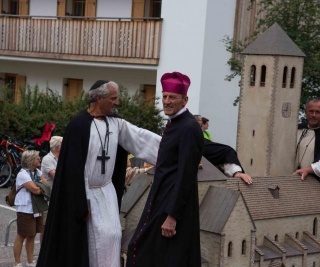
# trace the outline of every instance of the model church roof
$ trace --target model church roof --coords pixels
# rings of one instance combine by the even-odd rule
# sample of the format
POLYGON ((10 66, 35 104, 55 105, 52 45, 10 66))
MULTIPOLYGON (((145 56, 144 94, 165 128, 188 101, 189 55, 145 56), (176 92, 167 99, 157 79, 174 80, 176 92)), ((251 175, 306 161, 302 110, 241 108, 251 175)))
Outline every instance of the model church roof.
POLYGON ((242 54, 269 55, 295 56, 298 57, 305 57, 305 54, 301 50, 290 38, 278 24, 275 23, 263 33, 261 34, 250 44, 242 51, 242 54))
POLYGON ((313 176, 308 176, 305 181, 301 181, 299 176, 279 176, 277 177, 258 177, 254 178, 254 182, 249 186, 244 183, 239 183, 237 179, 228 179, 228 183, 227 187, 234 190, 240 190, 246 202, 253 220, 269 219, 274 218, 320 214, 320 183, 313 176), (277 194, 274 194, 273 190, 278 190, 277 194))

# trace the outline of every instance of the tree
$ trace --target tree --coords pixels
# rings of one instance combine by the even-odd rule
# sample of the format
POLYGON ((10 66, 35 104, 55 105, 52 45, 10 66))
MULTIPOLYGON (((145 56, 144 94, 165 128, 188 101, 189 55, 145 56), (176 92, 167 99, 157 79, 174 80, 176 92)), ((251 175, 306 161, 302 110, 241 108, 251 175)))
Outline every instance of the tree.
MULTIPOLYGON (((0 134, 6 134, 15 139, 23 141, 29 140, 36 135, 41 135, 41 130, 45 123, 50 122, 55 123, 54 135, 63 135, 65 128, 73 116, 82 109, 88 107, 88 101, 87 94, 83 93, 81 96, 70 101, 64 99, 57 93, 48 88, 44 90, 40 90, 38 86, 32 88, 28 86, 21 92, 21 102, 15 103, 7 91, 11 88, 4 88, 0 89, 0 134)), ((139 91, 131 96, 126 88, 120 87, 120 92, 119 99, 120 105, 117 109, 119 115, 128 121, 138 126, 160 134, 163 124, 163 120, 159 110, 154 103, 151 104, 143 99, 143 96, 139 91)))
MULTIPOLYGON (((320 0, 251 0, 251 4, 248 8, 252 8, 253 4, 255 3, 259 9, 258 14, 263 13, 264 15, 259 19, 257 19, 257 27, 253 35, 242 43, 234 44, 232 39, 228 38, 224 40, 227 50, 234 53, 241 51, 254 37, 263 32, 273 24, 277 22, 295 43, 306 55, 305 60, 302 84, 301 101, 301 108, 302 108, 307 99, 315 96, 320 97, 320 0)), ((240 74, 241 68, 241 63, 238 58, 234 57, 227 62, 232 68, 234 72, 225 79, 229 80, 240 74)))

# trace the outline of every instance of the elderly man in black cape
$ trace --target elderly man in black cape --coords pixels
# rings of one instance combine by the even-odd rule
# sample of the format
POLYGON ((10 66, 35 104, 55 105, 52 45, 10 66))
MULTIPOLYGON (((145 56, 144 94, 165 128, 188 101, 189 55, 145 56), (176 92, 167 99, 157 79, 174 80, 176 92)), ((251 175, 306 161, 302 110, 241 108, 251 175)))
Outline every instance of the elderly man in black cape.
POLYGON ((120 118, 111 116, 114 112, 114 107, 118 105, 118 87, 116 83, 102 80, 95 83, 89 91, 90 104, 88 109, 80 111, 70 122, 65 131, 55 177, 44 236, 37 265, 39 267, 120 267, 121 228, 119 216, 119 207, 123 193, 127 156, 127 151, 136 155, 152 164, 156 163, 158 148, 161 137, 149 131, 139 128, 120 118))
POLYGON ((200 254, 199 208, 197 176, 198 166, 202 155, 203 143, 203 135, 199 125, 193 116, 185 107, 188 101, 187 91, 191 81, 188 77, 178 72, 164 74, 161 79, 163 91, 162 101, 165 114, 169 116, 169 121, 165 128, 159 149, 153 184, 148 197, 142 216, 128 247, 127 262, 127 267, 136 266, 151 267, 197 267, 201 265, 200 254))

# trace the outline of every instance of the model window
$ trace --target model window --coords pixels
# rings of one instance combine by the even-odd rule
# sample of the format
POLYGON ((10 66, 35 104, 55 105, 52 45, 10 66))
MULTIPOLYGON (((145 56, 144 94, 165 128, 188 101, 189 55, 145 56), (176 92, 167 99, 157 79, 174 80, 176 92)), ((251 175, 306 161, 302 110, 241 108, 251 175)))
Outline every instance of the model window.
POLYGON ((256 74, 256 66, 254 65, 251 66, 250 75, 250 86, 255 86, 256 74))
POLYGON ((246 255, 246 240, 243 240, 242 243, 242 249, 241 252, 242 250, 242 255, 246 255))
POLYGON ((233 247, 232 242, 229 242, 228 247, 228 257, 232 257, 232 251, 233 247))
POLYGON ((290 88, 294 88, 295 84, 295 78, 296 70, 294 66, 291 71, 290 86, 290 88))
POLYGON ((267 70, 265 65, 264 64, 261 68, 261 71, 260 84, 261 87, 265 87, 266 79, 266 70, 267 70))
POLYGON ((288 68, 286 65, 283 70, 282 86, 282 88, 286 88, 287 82, 287 76, 288 68))
POLYGON ((316 217, 313 222, 313 235, 316 236, 317 236, 318 228, 318 220, 316 217))

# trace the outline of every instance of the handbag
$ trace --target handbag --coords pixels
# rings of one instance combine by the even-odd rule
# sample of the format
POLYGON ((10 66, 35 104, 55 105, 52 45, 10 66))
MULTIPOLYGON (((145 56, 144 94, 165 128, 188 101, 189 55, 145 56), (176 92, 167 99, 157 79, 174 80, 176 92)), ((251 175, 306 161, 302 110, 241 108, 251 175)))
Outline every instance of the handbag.
POLYGON ((8 194, 8 195, 5 196, 5 202, 10 206, 14 206, 15 198, 17 194, 23 187, 22 185, 17 191, 16 186, 16 181, 15 179, 12 185, 8 194))

